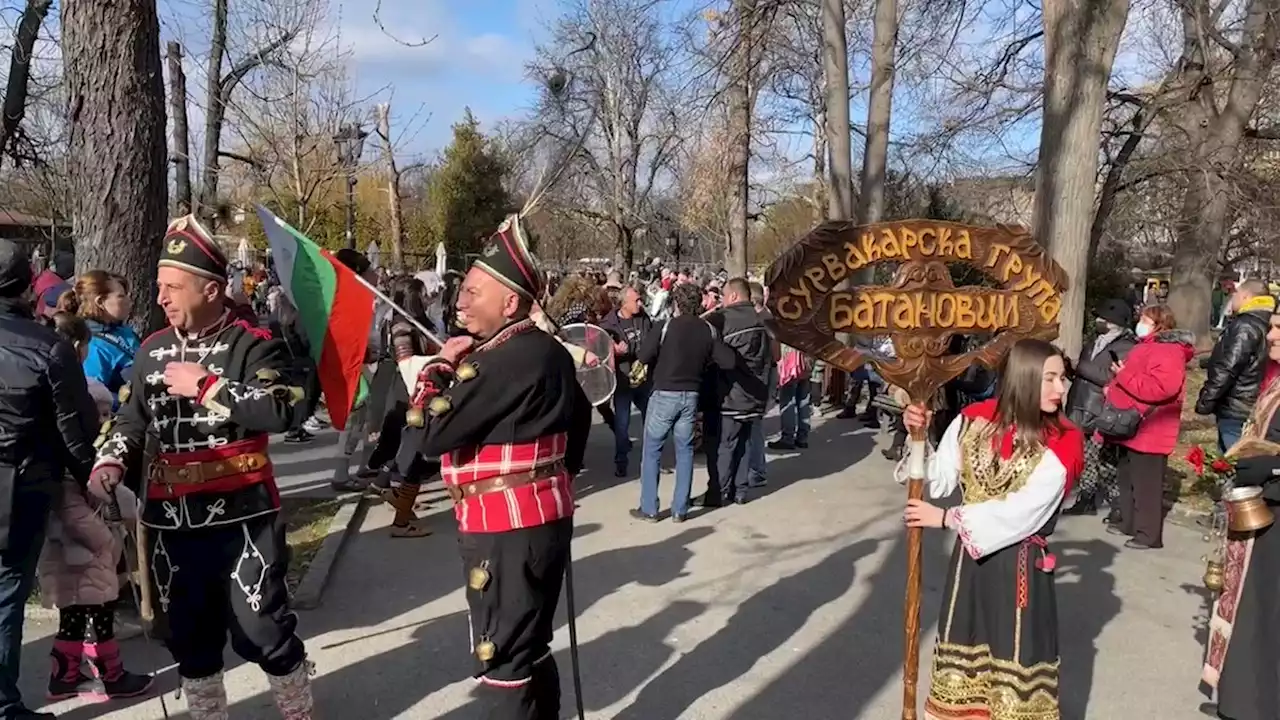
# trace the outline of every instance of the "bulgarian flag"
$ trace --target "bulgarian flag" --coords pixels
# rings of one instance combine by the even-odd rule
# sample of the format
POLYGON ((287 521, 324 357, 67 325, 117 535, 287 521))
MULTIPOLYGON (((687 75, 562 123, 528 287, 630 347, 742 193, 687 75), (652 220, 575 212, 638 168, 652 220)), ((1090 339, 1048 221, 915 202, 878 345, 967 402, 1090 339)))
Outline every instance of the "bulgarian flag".
POLYGON ((300 329, 309 344, 333 427, 344 430, 351 410, 362 399, 366 391, 361 375, 374 319, 375 295, 365 283, 327 251, 259 204, 256 208, 263 225, 282 290, 298 311, 300 329))

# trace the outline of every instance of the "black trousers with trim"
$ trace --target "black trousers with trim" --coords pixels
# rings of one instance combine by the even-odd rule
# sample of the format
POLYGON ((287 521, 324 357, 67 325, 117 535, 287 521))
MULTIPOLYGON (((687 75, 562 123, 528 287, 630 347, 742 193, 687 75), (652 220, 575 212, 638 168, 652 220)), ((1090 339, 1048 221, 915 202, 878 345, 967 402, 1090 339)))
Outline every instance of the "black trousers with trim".
POLYGON ((305 646, 296 633, 297 617, 289 608, 286 575, 289 559, 284 517, 278 512, 237 523, 198 530, 152 530, 151 537, 152 578, 156 588, 155 599, 168 613, 170 636, 167 644, 183 678, 194 679, 208 677, 224 669, 223 652, 229 635, 233 650, 245 661, 259 665, 268 675, 282 676, 294 671, 305 658, 305 646))
POLYGON ((477 717, 487 720, 559 720, 560 688, 558 668, 549 648, 554 632, 554 618, 562 587, 573 529, 571 517, 540 526, 499 533, 461 533, 459 539, 469 609, 473 651, 492 647, 493 657, 486 663, 475 653, 475 676, 479 683, 477 717), (473 583, 473 575, 487 573, 487 583, 473 583))

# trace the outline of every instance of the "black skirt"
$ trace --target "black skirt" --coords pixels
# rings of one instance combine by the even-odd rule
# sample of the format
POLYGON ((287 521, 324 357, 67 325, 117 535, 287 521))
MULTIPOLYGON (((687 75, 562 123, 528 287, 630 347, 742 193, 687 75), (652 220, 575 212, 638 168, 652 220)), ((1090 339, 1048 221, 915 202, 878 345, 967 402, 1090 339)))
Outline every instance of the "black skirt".
POLYGON ((1059 720, 1059 656, 1057 615, 1052 556, 1047 552, 1042 537, 1036 536, 976 561, 957 543, 953 553, 939 623, 939 635, 933 663, 931 686, 924 713, 927 720, 954 720, 988 717, 992 720, 1059 720))
MULTIPOLYGON (((1241 589, 1230 638, 1217 687, 1219 716, 1231 720, 1274 720, 1280 716, 1280 686, 1277 682, 1277 670, 1280 666, 1280 541, 1280 531, 1273 525, 1256 534, 1243 585, 1241 589)), ((1271 504, 1272 511, 1280 511, 1280 507, 1271 504)))

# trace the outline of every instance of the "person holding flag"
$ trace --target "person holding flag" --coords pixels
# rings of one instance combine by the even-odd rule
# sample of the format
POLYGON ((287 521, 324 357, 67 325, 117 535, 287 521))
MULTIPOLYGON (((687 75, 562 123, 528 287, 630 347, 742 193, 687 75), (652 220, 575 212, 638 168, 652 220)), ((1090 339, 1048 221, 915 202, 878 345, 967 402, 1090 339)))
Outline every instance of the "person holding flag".
POLYGON ((279 495, 268 450, 268 435, 288 430, 303 393, 290 376, 291 360, 287 346, 268 332, 233 316, 226 303, 227 259, 193 215, 173 221, 164 237, 157 278, 158 300, 170 325, 141 342, 129 381, 118 393, 120 408, 114 419, 103 424, 88 489, 108 501, 127 472, 145 477, 141 523, 151 531, 142 576, 153 580, 157 600, 170 621, 171 637, 168 646, 176 662, 190 715, 195 720, 226 720, 227 714, 223 653, 228 634, 236 654, 263 669, 284 720, 310 720, 313 705, 305 646, 296 633, 297 616, 290 610, 286 577, 289 556, 279 495), (151 468, 142 467, 147 433, 155 433, 159 452, 151 468))
MULTIPOLYGON (((559 720, 561 679, 550 649, 558 603, 569 559, 574 501, 572 482, 581 468, 593 409, 577 381, 572 356, 555 337, 537 328, 529 313, 542 293, 544 278, 527 246, 518 215, 510 217, 487 242, 466 276, 457 299, 458 318, 470 335, 447 339, 437 356, 406 356, 398 362, 412 401, 425 422, 405 428, 399 464, 407 468, 417 456, 440 457, 444 482, 454 502, 467 590, 476 678, 479 684, 477 717, 493 720, 559 720)), ((411 332, 403 322, 391 335, 411 332)))

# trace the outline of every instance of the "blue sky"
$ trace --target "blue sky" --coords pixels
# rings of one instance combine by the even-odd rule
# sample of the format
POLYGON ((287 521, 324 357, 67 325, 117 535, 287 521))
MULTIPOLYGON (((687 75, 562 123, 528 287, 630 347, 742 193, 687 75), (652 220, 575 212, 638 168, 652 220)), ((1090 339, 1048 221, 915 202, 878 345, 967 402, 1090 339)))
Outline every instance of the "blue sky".
POLYGON ((411 150, 428 152, 443 147, 449 140, 451 126, 469 106, 483 124, 490 127, 500 119, 518 115, 534 101, 535 88, 524 77, 525 64, 531 59, 545 20, 553 16, 554 4, 551 0, 383 0, 381 17, 388 32, 405 43, 413 43, 434 35, 435 39, 424 47, 409 47, 392 39, 374 22, 372 2, 349 4, 342 8, 341 38, 352 54, 357 85, 362 92, 371 92, 385 85, 394 85, 396 114, 406 117, 421 106, 431 117, 413 139, 411 150))

